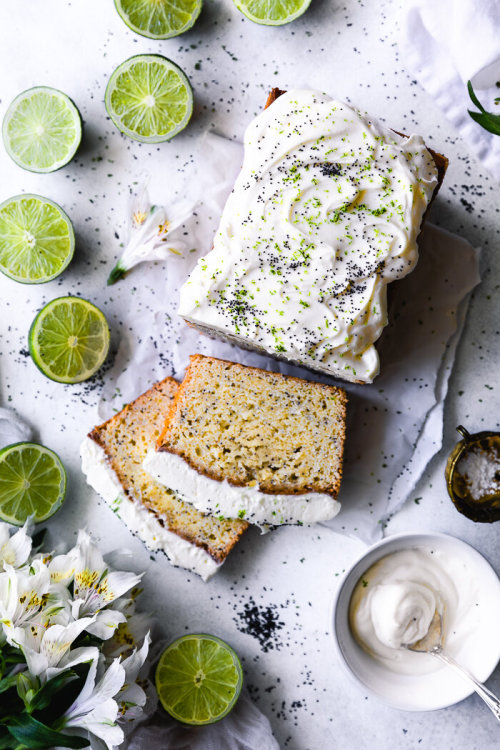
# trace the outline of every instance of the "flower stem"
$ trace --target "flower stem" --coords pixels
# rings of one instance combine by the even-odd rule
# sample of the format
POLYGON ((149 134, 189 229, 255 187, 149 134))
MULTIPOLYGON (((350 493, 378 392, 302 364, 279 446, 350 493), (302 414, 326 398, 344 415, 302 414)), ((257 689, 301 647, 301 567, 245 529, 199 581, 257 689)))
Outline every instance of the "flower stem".
POLYGON ((112 270, 109 275, 107 281, 108 286, 112 285, 124 278, 127 272, 127 270, 122 267, 119 261, 112 270))

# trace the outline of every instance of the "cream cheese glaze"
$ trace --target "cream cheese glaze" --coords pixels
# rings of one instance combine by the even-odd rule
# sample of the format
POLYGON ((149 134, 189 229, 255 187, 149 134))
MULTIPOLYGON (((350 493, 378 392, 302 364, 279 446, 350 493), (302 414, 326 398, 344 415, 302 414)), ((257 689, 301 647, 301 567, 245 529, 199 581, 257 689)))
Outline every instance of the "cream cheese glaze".
POLYGON ((392 671, 409 674, 424 673, 439 668, 439 662, 428 655, 410 652, 401 647, 405 644, 413 644, 427 634, 436 609, 443 616, 443 632, 445 648, 453 652, 467 644, 477 625, 477 587, 465 562, 430 548, 415 548, 392 553, 381 559, 366 571, 356 585, 350 602, 349 617, 351 631, 362 648, 392 671))
POLYGON ((233 486, 226 481, 219 482, 196 471, 181 457, 166 451, 156 451, 150 448, 142 467, 155 479, 174 490, 177 494, 202 512, 229 518, 239 518, 260 526, 291 524, 310 524, 327 520, 332 518, 340 511, 340 503, 328 494, 311 492, 302 494, 271 494, 260 491, 258 486, 233 486))
POLYGON ((292 90, 282 95, 249 125, 244 138, 245 152, 243 167, 224 209, 211 253, 200 260, 181 290, 179 312, 187 321, 237 341, 241 345, 259 349, 350 381, 371 382, 380 369, 375 343, 387 322, 386 284, 410 273, 418 258, 416 241, 423 216, 438 181, 435 162, 419 136, 402 137, 344 103, 312 90, 292 90))
POLYGON ((206 581, 219 569, 221 564, 216 562, 206 551, 169 530, 161 522, 161 518, 134 499, 127 496, 116 474, 110 464, 103 448, 87 436, 80 447, 82 471, 86 476, 88 484, 100 495, 131 531, 139 537, 151 551, 161 550, 166 554, 172 564, 193 571, 206 581))

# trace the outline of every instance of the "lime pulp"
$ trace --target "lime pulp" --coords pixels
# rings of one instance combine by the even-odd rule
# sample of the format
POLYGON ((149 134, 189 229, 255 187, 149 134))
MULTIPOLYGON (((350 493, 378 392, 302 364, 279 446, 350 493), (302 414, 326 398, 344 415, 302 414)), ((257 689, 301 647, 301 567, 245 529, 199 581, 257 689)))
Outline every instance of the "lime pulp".
POLYGON ((4 117, 2 132, 4 144, 8 154, 19 166, 30 171, 41 173, 52 172, 66 165, 74 156, 80 144, 82 133, 81 117, 76 106, 69 97, 56 89, 48 87, 35 87, 19 94, 10 105, 4 117))
POLYGON ((66 489, 66 473, 64 467, 57 454, 45 447, 34 443, 25 442, 11 445, 0 451, 0 520, 20 526, 31 516, 36 524, 46 520, 56 512, 64 501, 66 489))
POLYGON ((165 39, 180 35, 192 27, 199 16, 202 6, 202 0, 115 0, 116 9, 123 20, 135 33, 154 39, 165 39))
POLYGON ((72 260, 75 241, 71 221, 64 211, 54 202, 41 196, 30 194, 22 194, 11 198, 0 204, 0 271, 12 279, 22 283, 45 283, 59 276, 72 260))
POLYGON ((29 335, 29 348, 31 356, 36 365, 46 376, 55 381, 70 384, 78 383, 88 379, 101 367, 108 353, 110 336, 109 329, 105 316, 96 306, 86 300, 75 297, 62 297, 49 302, 38 314, 32 324, 29 335))
POLYGON ((220 720, 229 713, 235 704, 241 691, 243 675, 241 664, 234 650, 222 640, 214 636, 205 634, 184 635, 175 641, 163 652, 156 670, 156 688, 163 707, 172 717, 185 724, 196 725, 210 724, 220 720))
POLYGON ((249 19, 261 25, 283 25, 292 22, 303 14, 309 7, 311 0, 233 0, 237 8, 249 19))
POLYGON ((168 59, 160 55, 137 55, 125 61, 115 69, 108 82, 105 95, 105 103, 108 114, 118 129, 132 139, 147 143, 156 143, 171 139, 186 126, 192 114, 193 106, 193 95, 189 81, 181 69, 168 59))

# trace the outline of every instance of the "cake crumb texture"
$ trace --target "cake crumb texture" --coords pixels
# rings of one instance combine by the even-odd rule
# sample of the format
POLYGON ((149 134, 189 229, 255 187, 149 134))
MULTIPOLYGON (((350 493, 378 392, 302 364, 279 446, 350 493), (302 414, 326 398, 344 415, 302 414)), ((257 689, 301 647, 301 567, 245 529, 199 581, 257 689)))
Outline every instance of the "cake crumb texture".
POLYGON ((148 449, 154 445, 160 435, 168 410, 178 388, 178 383, 172 378, 166 378, 129 404, 113 417, 89 433, 89 437, 102 447, 127 496, 132 500, 139 502, 156 515, 158 520, 171 532, 205 550, 218 562, 223 562, 248 525, 245 521, 222 519, 204 515, 188 503, 184 502, 172 491, 157 482, 144 471, 142 465, 148 449))
POLYGON ((336 497, 340 487, 345 430, 346 394, 342 389, 199 355, 194 355, 173 403, 157 448, 179 455, 199 472, 219 481, 226 480, 235 486, 252 486, 258 484, 262 491, 271 494, 298 494, 308 492, 326 493, 336 497))

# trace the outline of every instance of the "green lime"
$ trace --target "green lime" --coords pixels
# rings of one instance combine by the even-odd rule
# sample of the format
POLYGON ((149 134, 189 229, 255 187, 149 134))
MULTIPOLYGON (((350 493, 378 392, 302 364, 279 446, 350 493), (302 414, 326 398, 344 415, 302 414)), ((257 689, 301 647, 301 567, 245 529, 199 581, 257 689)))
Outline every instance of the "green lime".
POLYGON ((22 442, 5 447, 0 452, 0 520, 20 526, 30 517, 37 523, 47 520, 58 510, 64 501, 66 489, 66 473, 63 465, 56 453, 45 447, 31 442, 22 442))
POLYGON ((80 144, 82 133, 82 124, 79 111, 70 98, 58 90, 48 87, 35 87, 19 94, 10 105, 3 120, 3 141, 8 154, 20 167, 34 172, 43 173, 52 172, 66 165, 74 156, 80 144))
POLYGON ((182 130, 187 124, 192 114, 193 104, 193 95, 189 81, 181 69, 168 59, 160 55, 137 55, 125 61, 114 70, 106 87, 105 102, 107 112, 118 129, 132 139, 147 143, 156 143, 170 139, 182 130))
POLYGON ((156 670, 156 687, 159 698, 165 710, 174 718, 186 724, 195 725, 211 724, 221 719, 229 713, 235 704, 241 691, 243 676, 241 664, 237 655, 229 645, 215 636, 204 634, 194 634, 180 637, 163 652, 156 670))
POLYGON ((283 25, 295 20, 304 13, 309 7, 311 0, 233 0, 237 8, 249 19, 259 24, 266 25, 283 25))
POLYGON ((52 380, 63 383, 78 383, 88 379, 101 367, 108 353, 110 336, 109 329, 105 316, 96 306, 84 299, 73 297, 62 297, 49 302, 38 314, 32 324, 29 334, 29 349, 33 360, 39 369, 52 380))
POLYGON ((46 198, 31 194, 22 194, 11 198, 0 204, 0 271, 12 279, 22 283, 45 283, 57 277, 70 263, 74 250, 74 233, 70 219, 57 204, 46 198))
POLYGON ((116 9, 123 20, 135 33, 154 39, 165 39, 180 35, 192 27, 200 14, 202 6, 202 0, 115 0, 116 9))

